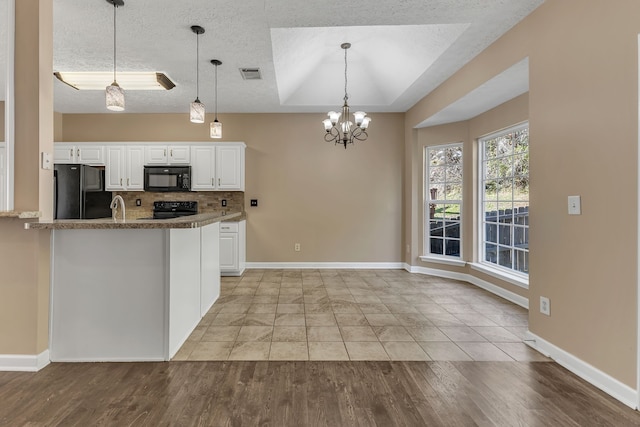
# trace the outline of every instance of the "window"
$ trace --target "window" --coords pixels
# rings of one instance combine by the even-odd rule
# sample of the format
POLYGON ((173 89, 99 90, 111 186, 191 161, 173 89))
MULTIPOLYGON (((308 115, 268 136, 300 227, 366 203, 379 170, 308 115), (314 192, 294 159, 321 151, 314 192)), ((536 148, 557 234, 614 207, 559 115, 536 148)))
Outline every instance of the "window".
POLYGON ((461 257, 461 222, 462 204, 463 172, 462 143, 425 148, 425 162, 426 166, 424 207, 425 217, 425 253, 438 256, 461 257))
POLYGON ((529 268, 529 136, 528 122, 526 123, 480 139, 480 207, 480 262, 528 276, 529 268))

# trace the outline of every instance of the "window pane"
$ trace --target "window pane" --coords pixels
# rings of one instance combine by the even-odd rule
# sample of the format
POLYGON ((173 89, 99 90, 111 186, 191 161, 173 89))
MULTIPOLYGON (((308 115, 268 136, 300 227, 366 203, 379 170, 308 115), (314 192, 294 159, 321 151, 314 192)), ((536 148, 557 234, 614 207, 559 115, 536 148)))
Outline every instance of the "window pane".
POLYGON ((452 164, 461 164, 462 162, 462 147, 460 146, 455 146, 453 147, 449 147, 445 149, 447 163, 452 164))
POLYGON ((441 166, 437 167, 430 167, 429 170, 429 181, 431 184, 436 183, 444 183, 445 181, 445 168, 444 166, 441 166))
POLYGON ((463 174, 462 164, 458 164, 454 165, 450 165, 446 167, 446 181, 449 183, 455 182, 456 183, 461 183, 463 174))
POLYGON ((513 152, 513 145, 512 134, 508 134, 503 137, 499 137, 497 141, 497 156, 499 157, 506 156, 510 156, 513 152))
POLYGON ((460 256, 460 242, 461 241, 457 240, 446 239, 445 242, 445 253, 446 255, 455 256, 460 256))
POLYGON ((511 245, 511 233, 512 227, 509 225, 499 225, 498 228, 499 243, 503 245, 511 245))
POLYGON ((514 250, 515 258, 514 269, 523 273, 527 273, 528 275, 529 269, 529 255, 528 251, 514 250))
POLYGON ((431 238, 430 241, 430 253, 438 255, 443 255, 444 253, 443 243, 443 239, 431 238))
POLYGON ((498 217, 497 204, 495 203, 485 203, 485 221, 488 222, 498 222, 498 217))
POLYGON ((502 202, 498 204, 498 211, 499 215, 498 218, 498 222, 503 223, 509 224, 513 223, 513 210, 512 208, 513 204, 509 202, 502 202))
POLYGON ((528 178, 529 172, 529 157, 528 152, 527 154, 515 155, 513 158, 513 167, 514 175, 519 176, 527 176, 528 178))
POLYGON ((515 205, 514 212, 514 223, 518 225, 529 225, 528 204, 525 206, 516 203, 515 205))
POLYGON ((487 244, 485 246, 485 261, 492 263, 497 263, 497 245, 487 244))
POLYGON ((485 191, 484 195, 484 199, 487 200, 497 200, 498 196, 498 181, 496 180, 487 180, 484 184, 485 191))
POLYGON ((495 161, 497 164, 498 169, 497 172, 497 176, 501 178, 509 177, 513 176, 512 157, 505 157, 495 161))
POLYGON ((497 225, 488 223, 489 224, 485 224, 485 240, 488 242, 497 243, 497 229, 498 231, 497 225))
POLYGON ((444 199, 449 200, 462 200, 462 183, 457 183, 453 184, 447 184, 445 188, 445 192, 444 199))
POLYGON ((430 235, 433 236, 437 236, 442 237, 444 228, 443 229, 444 223, 441 221, 430 221, 430 235))
POLYGON ((429 185, 429 191, 427 195, 428 196, 430 200, 439 200, 444 198, 444 185, 440 184, 433 184, 429 185))
POLYGON ((498 191, 498 200, 505 201, 509 201, 513 200, 513 179, 501 179, 497 181, 498 191))
POLYGON ((456 221, 447 221, 445 224, 445 236, 448 237, 460 238, 460 223, 456 221))
POLYGON ((485 162, 484 163, 485 178, 490 179, 494 179, 499 177, 500 166, 501 162, 500 160, 499 160, 492 159, 485 162))
POLYGON ((428 157, 429 165, 431 166, 444 165, 445 161, 445 154, 443 149, 429 149, 428 152, 428 157))
POLYGON ((510 269, 512 268, 512 251, 509 247, 499 246, 498 263, 501 266, 506 267, 510 269))
POLYGON ((494 139, 490 140, 487 140, 484 145, 484 159, 491 159, 496 157, 497 153, 497 141, 494 139))
POLYGON ((522 249, 528 249, 529 231, 529 227, 519 227, 517 226, 513 228, 513 238, 514 242, 513 243, 514 247, 522 249))

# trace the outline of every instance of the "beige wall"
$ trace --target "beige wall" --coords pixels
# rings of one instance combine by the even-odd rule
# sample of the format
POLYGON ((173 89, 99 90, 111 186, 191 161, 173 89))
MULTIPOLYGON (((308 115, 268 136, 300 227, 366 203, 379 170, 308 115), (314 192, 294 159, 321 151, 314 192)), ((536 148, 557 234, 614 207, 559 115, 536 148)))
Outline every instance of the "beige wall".
MULTIPOLYGON (((52 0, 22 0, 16 3, 16 31, 15 86, 16 97, 15 108, 15 210, 41 211, 44 218, 52 216, 52 172, 39 169, 39 152, 44 151, 51 152, 53 139, 52 56, 52 25, 53 7, 52 0)), ((24 231, 24 220, 0 218, 0 270, 2 278, 0 282, 0 354, 38 354, 48 348, 49 269, 49 232, 24 231)))
MULTIPOLYGON (((247 145, 245 207, 247 214, 247 262, 401 262, 403 140, 404 114, 371 114, 372 120, 369 139, 345 149, 323 141, 322 114, 314 114, 230 114, 218 116, 224 126, 224 141, 244 141, 247 145), (255 197, 259 200, 259 207, 249 207, 249 201, 255 197), (301 252, 294 252, 294 243, 301 243, 301 252)), ((196 125, 189 122, 187 114, 64 114, 62 122, 64 141, 212 141, 208 136, 208 125, 196 125)))
MULTIPOLYGON (((405 147, 420 144, 414 126, 519 60, 529 55, 530 73, 529 99, 531 188, 530 287, 530 331, 635 389, 637 365, 637 293, 638 95, 638 43, 640 2, 623 0, 613 3, 596 0, 547 0, 546 2, 407 113, 405 147), (583 214, 579 216, 567 216, 568 195, 582 195, 583 214), (538 300, 542 294, 551 300, 551 317, 540 315, 538 300)), ((414 180, 405 190, 405 221, 411 225, 405 232, 405 239, 420 239, 417 226, 419 213, 415 206, 419 195, 417 165, 411 161, 405 174, 414 180)), ((496 121, 487 117, 487 122, 469 130, 471 139, 515 119, 505 110, 496 121)), ((411 259, 419 254, 417 244, 413 241, 411 259)))
POLYGON ((5 103, 4 101, 0 101, 0 141, 5 141, 5 103))

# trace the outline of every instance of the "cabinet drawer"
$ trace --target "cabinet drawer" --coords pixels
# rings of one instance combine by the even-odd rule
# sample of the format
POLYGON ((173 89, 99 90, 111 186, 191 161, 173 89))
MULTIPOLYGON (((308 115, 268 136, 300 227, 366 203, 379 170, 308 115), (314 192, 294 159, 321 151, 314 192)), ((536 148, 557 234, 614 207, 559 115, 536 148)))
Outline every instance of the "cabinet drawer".
POLYGON ((221 222, 220 225, 220 232, 235 232, 237 233, 239 229, 239 223, 237 222, 221 222))

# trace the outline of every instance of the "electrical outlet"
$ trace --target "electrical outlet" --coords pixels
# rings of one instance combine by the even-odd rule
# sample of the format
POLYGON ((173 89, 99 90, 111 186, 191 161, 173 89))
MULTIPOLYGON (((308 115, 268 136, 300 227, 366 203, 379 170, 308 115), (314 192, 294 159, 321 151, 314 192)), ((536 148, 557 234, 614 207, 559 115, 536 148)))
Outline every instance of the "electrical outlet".
POLYGON ((136 199, 135 204, 137 206, 141 206, 142 201, 140 200, 142 199, 136 199))
POLYGON ((541 296, 540 297, 540 312, 545 315, 550 316, 550 302, 549 298, 541 296))
POLYGON ((250 202, 250 206, 255 207, 259 206, 258 205, 258 200, 256 199, 251 199, 250 202))
POLYGON ((226 207, 227 205, 227 201, 226 199, 222 199, 221 201, 221 205, 222 207, 226 207))
POLYGON ((300 243, 295 243, 294 248, 295 251, 301 251, 301 248, 300 243))

